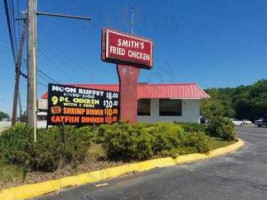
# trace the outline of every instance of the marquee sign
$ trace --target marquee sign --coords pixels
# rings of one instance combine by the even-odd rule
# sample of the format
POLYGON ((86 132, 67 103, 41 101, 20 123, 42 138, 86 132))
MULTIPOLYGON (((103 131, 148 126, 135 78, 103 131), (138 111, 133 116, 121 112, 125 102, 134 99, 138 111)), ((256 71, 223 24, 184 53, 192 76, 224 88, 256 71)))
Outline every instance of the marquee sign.
POLYGON ((49 84, 48 89, 48 108, 47 125, 59 125, 63 124, 68 125, 78 125, 103 124, 110 124, 119 121, 119 94, 118 92, 99 90, 84 88, 55 84, 49 84))
POLYGON ((120 64, 129 65, 135 66, 140 68, 151 69, 153 64, 153 44, 151 40, 150 40, 135 36, 118 32, 113 30, 108 29, 104 29, 102 32, 102 59, 104 62, 108 62, 120 64))

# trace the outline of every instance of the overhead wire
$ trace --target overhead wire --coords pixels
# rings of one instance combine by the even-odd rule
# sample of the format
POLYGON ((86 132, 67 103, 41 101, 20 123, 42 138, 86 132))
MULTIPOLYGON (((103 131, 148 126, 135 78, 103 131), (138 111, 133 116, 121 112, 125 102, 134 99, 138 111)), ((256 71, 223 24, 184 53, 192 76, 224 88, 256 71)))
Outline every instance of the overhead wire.
MULTIPOLYGON (((39 69, 37 69, 38 72, 47 79, 48 79, 53 82, 56 83, 61 84, 59 82, 50 76, 46 73, 39 69)), ((22 63, 22 65, 26 70, 27 68, 25 64, 26 59, 23 59, 24 63, 22 63)))
POLYGON ((14 64, 15 66, 16 64, 16 52, 15 48, 16 49, 14 41, 14 37, 13 32, 11 26, 11 19, 10 12, 7 0, 4 0, 5 13, 7 22, 8 30, 11 46, 12 53, 14 64))
POLYGON ((42 49, 38 49, 40 54, 43 56, 53 64, 54 66, 59 68, 61 72, 70 78, 72 78, 72 76, 70 74, 66 73, 66 71, 59 65, 54 61, 53 60, 50 56, 45 53, 42 49))
MULTIPOLYGON (((91 82, 93 85, 94 81, 94 59, 93 52, 90 52, 89 57, 89 63, 90 67, 89 65, 91 76, 91 82)), ((91 40, 91 46, 88 45, 88 48, 92 47, 94 42, 97 41, 93 38, 92 29, 93 28, 86 28, 84 24, 83 25, 84 27, 87 35, 90 36, 91 40)), ((82 5, 80 1, 77 1, 76 6, 80 7, 79 8, 79 9, 84 11, 83 14, 86 15, 87 15, 88 11, 86 8, 85 10, 86 6, 82 5)), ((91 24, 90 24, 91 26, 93 25, 91 24)))
MULTIPOLYGON (((54 55, 55 55, 59 58, 67 63, 67 66, 71 66, 70 65, 74 67, 76 71, 78 70, 80 71, 79 75, 81 78, 85 78, 88 79, 88 76, 84 76, 84 74, 88 74, 89 76, 89 72, 82 67, 79 63, 68 54, 67 54, 65 49, 56 41, 51 39, 52 38, 43 28, 39 28, 41 29, 40 35, 44 37, 44 38, 50 42, 50 44, 56 45, 57 49, 59 49, 59 51, 53 51, 55 52, 54 55)), ((51 50, 51 48, 48 49, 51 50)))
POLYGON ((39 72, 46 77, 52 81, 59 84, 59 82, 52 78, 48 75, 39 69, 37 71, 39 72))
POLYGON ((15 51, 17 56, 18 46, 18 37, 16 25, 15 14, 15 9, 14 0, 10 0, 10 6, 11 4, 10 8, 11 7, 10 11, 11 15, 10 14, 11 18, 11 21, 13 29, 14 38, 15 46, 15 51))
MULTIPOLYGON (((79 69, 71 67, 69 63, 64 57, 65 56, 60 55, 56 52, 54 51, 50 48, 44 48, 44 46, 43 45, 41 49, 40 47, 41 45, 40 44, 39 49, 38 50, 43 57, 49 60, 50 63, 52 63, 54 67, 59 69, 61 73, 63 73, 67 76, 72 79, 75 77, 79 77, 78 78, 83 80, 85 78, 83 75, 84 73, 79 70, 79 69), (51 53, 52 52, 54 53, 51 53)), ((39 43, 42 44, 43 43, 41 39, 41 42, 39 43)), ((39 38, 40 40, 40 37, 39 38)))

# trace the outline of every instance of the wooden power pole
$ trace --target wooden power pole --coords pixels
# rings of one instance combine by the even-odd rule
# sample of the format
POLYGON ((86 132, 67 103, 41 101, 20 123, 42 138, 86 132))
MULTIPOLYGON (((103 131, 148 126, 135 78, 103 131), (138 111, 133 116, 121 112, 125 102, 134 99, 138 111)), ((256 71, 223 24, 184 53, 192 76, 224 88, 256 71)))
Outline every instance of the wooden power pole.
POLYGON ((15 83, 14 94, 13 103, 12 120, 12 126, 16 124, 17 112, 18 101, 19 91, 19 86, 21 71, 21 66, 23 50, 24 43, 25 39, 26 25, 25 19, 23 22, 22 30, 20 38, 19 50, 16 63, 15 70, 15 83))
POLYGON ((47 16, 58 17, 87 20, 91 20, 91 18, 89 17, 76 16, 59 14, 55 13, 39 12, 37 10, 37 0, 28 0, 27 23, 28 21, 28 43, 27 66, 27 125, 33 127, 34 129, 34 141, 36 142, 36 136, 37 114, 37 50, 36 52, 37 44, 37 15, 42 15, 47 16))
POLYGON ((37 63, 36 54, 36 46, 37 38, 36 27, 37 19, 36 21, 37 15, 37 0, 28 0, 27 22, 28 24, 28 42, 27 63, 27 125, 33 127, 34 129, 34 141, 36 141, 36 134, 37 112, 37 96, 36 92, 37 78, 37 74, 36 61, 37 63))

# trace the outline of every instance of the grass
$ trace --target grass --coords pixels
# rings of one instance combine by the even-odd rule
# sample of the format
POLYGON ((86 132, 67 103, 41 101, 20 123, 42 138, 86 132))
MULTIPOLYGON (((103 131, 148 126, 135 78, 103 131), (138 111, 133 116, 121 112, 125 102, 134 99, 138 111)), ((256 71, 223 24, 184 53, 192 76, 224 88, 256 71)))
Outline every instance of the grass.
POLYGON ((227 146, 236 142, 237 141, 225 141, 220 138, 214 137, 212 137, 211 140, 211 145, 212 149, 216 149, 227 146))

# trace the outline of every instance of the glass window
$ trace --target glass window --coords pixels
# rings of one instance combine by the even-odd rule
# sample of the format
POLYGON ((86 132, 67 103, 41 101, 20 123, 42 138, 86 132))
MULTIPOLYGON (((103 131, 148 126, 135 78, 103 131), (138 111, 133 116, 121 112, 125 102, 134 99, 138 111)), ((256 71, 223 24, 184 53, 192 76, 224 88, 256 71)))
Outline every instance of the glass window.
POLYGON ((178 99, 160 99, 159 102, 159 115, 162 116, 181 116, 182 114, 182 100, 178 99))
POLYGON ((141 116, 148 115, 149 117, 150 113, 150 99, 138 99, 138 103, 137 108, 138 106, 137 113, 139 115, 143 115, 141 116))

